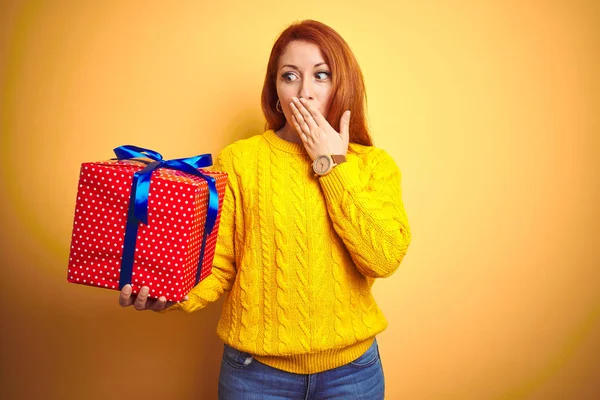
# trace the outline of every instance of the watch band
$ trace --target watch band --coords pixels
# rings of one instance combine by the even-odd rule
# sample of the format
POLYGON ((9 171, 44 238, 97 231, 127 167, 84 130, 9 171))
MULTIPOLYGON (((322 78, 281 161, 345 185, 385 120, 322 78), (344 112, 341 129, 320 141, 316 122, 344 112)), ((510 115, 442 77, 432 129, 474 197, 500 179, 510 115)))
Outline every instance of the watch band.
POLYGON ((342 162, 346 162, 346 158, 345 155, 331 155, 331 157, 336 164, 336 165, 342 163, 342 162))

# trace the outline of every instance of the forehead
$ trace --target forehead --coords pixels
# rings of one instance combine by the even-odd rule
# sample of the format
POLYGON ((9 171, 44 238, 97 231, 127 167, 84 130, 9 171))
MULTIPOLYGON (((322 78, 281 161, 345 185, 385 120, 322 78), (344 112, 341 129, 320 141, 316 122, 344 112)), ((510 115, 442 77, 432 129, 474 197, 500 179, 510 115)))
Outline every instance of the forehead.
POLYGON ((299 68, 304 67, 313 67, 314 65, 325 61, 322 53, 320 49, 316 44, 310 42, 294 40, 288 44, 279 59, 278 66, 280 67, 285 64, 292 64, 298 66, 299 68))

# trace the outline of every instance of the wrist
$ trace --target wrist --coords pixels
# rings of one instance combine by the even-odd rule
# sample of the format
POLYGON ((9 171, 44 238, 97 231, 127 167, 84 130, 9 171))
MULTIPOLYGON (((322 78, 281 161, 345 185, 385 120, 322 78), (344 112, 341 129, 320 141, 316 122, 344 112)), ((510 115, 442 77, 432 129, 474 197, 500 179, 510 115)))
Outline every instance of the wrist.
POLYGON ((339 198, 344 192, 353 191, 360 185, 359 174, 360 176, 360 164, 353 159, 343 163, 339 164, 336 168, 332 169, 332 172, 324 176, 320 176, 318 180, 324 194, 328 198, 339 198))
POLYGON ((347 161, 345 154, 322 154, 315 158, 312 165, 313 171, 316 174, 314 175, 319 177, 328 175, 336 166, 347 161))

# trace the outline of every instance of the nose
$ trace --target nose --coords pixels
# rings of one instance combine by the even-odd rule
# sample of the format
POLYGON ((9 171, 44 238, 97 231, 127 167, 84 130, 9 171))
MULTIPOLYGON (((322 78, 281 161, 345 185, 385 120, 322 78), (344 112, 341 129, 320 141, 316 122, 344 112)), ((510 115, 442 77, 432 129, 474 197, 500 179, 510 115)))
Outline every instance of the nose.
POLYGON ((306 79, 302 81, 302 82, 299 93, 298 94, 298 98, 304 98, 310 100, 314 100, 314 95, 312 87, 313 83, 310 79, 306 79))

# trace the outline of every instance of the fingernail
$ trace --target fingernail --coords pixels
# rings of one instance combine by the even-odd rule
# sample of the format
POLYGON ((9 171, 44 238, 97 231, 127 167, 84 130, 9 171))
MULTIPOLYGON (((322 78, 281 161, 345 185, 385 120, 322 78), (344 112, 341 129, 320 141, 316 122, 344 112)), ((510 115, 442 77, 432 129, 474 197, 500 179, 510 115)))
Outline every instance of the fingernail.
POLYGON ((130 285, 126 285, 123 287, 123 291, 125 294, 129 294, 131 291, 131 287, 130 285))
POLYGON ((148 294, 149 290, 147 287, 143 287, 140 292, 140 293, 144 295, 148 294))

